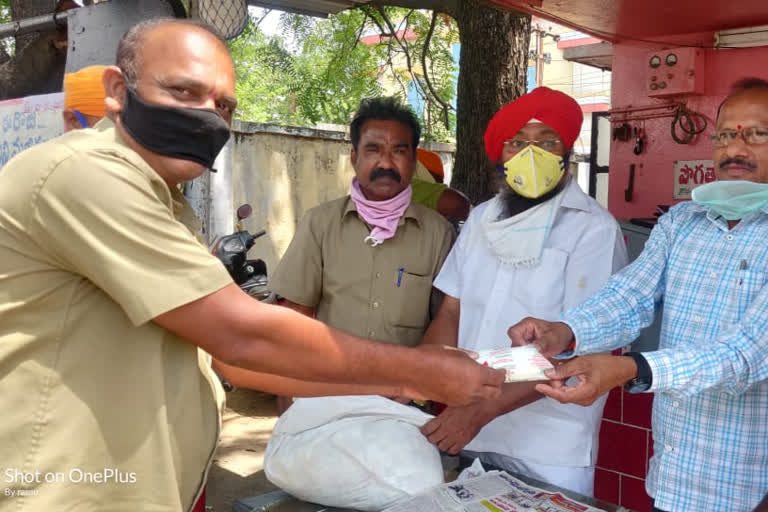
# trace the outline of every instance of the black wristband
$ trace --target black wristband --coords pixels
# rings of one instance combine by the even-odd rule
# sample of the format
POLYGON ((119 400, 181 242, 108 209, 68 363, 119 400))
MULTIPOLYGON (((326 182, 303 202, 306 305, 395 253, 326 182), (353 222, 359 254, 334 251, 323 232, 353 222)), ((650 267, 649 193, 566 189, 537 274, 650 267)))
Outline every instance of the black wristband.
POLYGON ((625 356, 630 357, 635 361, 637 368, 637 373, 636 377, 627 382, 624 387, 627 392, 634 393, 638 393, 646 391, 652 386, 652 374, 650 366, 644 356, 638 352, 628 352, 622 355, 625 356))

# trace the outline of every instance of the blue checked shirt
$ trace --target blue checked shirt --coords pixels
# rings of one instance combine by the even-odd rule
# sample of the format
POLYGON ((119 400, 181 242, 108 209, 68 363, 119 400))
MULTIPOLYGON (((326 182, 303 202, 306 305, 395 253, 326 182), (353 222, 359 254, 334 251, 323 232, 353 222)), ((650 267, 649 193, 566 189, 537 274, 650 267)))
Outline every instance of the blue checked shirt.
POLYGON ((650 462, 646 488, 658 508, 672 512, 705 511, 750 511, 768 491, 768 380, 768 251, 768 209, 747 216, 730 231, 725 220, 693 202, 678 204, 662 216, 637 260, 610 279, 603 289, 580 306, 563 314, 562 318, 572 329, 577 340, 576 355, 619 348, 636 338, 641 329, 652 322, 657 304, 663 302, 664 310, 658 351, 644 353, 654 375, 650 392, 656 392, 653 409, 654 454, 650 462))

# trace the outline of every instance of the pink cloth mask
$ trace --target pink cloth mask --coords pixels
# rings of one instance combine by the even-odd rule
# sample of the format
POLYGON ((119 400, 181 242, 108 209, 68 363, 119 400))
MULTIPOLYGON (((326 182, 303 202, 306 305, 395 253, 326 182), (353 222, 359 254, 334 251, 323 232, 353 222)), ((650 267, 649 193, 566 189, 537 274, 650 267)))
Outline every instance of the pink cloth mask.
POLYGON ((410 185, 391 199, 383 201, 371 201, 364 196, 357 178, 353 178, 350 195, 356 207, 358 215, 373 229, 363 242, 371 241, 371 246, 376 246, 393 237, 396 231, 398 223, 411 202, 412 190, 410 185))

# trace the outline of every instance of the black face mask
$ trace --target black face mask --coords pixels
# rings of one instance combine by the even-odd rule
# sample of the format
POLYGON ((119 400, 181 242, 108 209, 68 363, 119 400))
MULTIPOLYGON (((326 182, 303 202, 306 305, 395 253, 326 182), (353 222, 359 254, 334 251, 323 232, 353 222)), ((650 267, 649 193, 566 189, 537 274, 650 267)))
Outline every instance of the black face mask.
POLYGON ((214 160, 228 140, 230 135, 229 124, 216 112, 209 109, 173 107, 147 103, 133 90, 127 86, 125 104, 121 113, 121 121, 127 132, 143 147, 151 151, 162 155, 196 162, 209 168, 213 166, 214 160))

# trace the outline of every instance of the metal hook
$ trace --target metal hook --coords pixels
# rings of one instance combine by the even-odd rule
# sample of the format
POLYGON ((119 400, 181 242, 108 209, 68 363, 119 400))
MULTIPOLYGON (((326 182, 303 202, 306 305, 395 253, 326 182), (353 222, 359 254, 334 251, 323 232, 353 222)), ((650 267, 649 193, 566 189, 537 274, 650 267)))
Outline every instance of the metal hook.
POLYGON ((632 152, 636 155, 640 155, 644 150, 644 137, 642 129, 638 130, 637 126, 634 129, 635 140, 635 144, 632 152))

